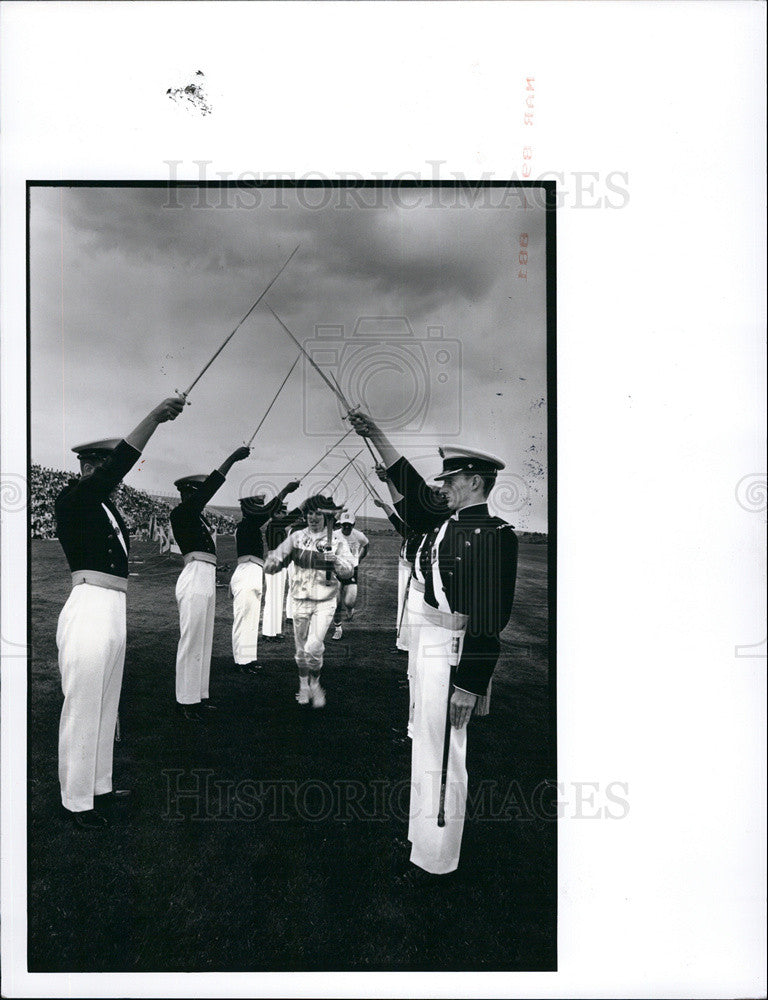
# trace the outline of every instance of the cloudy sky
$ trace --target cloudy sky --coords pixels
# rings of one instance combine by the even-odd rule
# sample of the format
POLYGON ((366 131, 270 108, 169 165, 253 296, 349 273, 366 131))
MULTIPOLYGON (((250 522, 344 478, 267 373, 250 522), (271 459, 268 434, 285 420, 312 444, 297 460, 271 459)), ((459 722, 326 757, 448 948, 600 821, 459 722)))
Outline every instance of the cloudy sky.
MULTIPOLYGON (((531 197, 524 207, 521 194, 488 189, 474 198, 451 189, 371 190, 218 190, 108 187, 32 189, 30 227, 32 461, 74 471, 73 445, 94 438, 125 435, 154 404, 177 389, 187 388, 299 242, 301 247, 266 299, 324 367, 332 367, 352 402, 364 405, 426 476, 439 470, 438 444, 460 444, 492 452, 505 461, 494 508, 521 529, 546 530, 546 350, 544 211, 531 197), (522 233, 527 234, 527 279, 518 276, 522 233)), ((172 493, 174 478, 193 472, 208 472, 252 434, 298 351, 261 304, 248 318, 190 395, 191 404, 177 421, 160 427, 126 482, 151 492, 172 493)), ((234 468, 215 502, 232 505, 245 493, 277 487, 307 470, 344 431, 341 411, 316 372, 299 363, 254 442, 251 458, 234 468)), ((318 469, 317 489, 344 461, 329 457, 318 469)))

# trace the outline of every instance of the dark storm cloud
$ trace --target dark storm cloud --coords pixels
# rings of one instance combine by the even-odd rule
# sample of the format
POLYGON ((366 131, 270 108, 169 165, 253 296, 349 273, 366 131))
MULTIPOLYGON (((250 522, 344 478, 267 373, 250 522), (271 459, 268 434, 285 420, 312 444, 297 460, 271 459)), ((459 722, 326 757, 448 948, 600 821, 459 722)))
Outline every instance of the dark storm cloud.
MULTIPOLYGON (((342 357, 361 320, 381 318, 385 347, 392 320, 409 324, 415 349, 436 330, 450 358, 452 396, 437 385, 433 346, 422 352, 431 399, 418 437, 405 435, 397 442, 406 452, 430 455, 422 471, 434 471, 437 444, 459 440, 503 455, 512 471, 521 471, 528 442, 546 426, 534 405, 546 391, 543 292, 543 220, 540 214, 471 208, 399 207, 386 196, 378 208, 352 208, 333 203, 313 209, 294 192, 281 191, 279 206, 264 199, 246 208, 211 191, 151 189, 35 189, 31 202, 31 256, 33 456, 44 464, 65 465, 74 439, 125 433, 154 402, 191 381, 300 241, 301 249, 269 293, 270 302, 300 340, 314 340, 323 326, 338 330, 337 352, 342 357), (527 282, 518 277, 518 243, 523 226, 529 232, 531 268, 527 282)), ((183 471, 208 471, 253 431, 297 350, 264 307, 257 308, 193 391, 193 405, 152 443, 141 476, 147 487, 162 491, 183 471)), ((331 441, 316 434, 318 425, 342 433, 335 400, 313 371, 299 366, 258 437, 253 457, 222 489, 221 503, 234 502, 245 474, 272 477, 277 485, 308 468, 331 441)), ((409 390, 394 365, 371 382, 371 399, 381 402, 409 390)), ((544 503, 531 517, 542 527, 546 507, 544 503)), ((376 367, 378 346, 372 344, 371 371, 376 367)))
MULTIPOLYGON (((479 255, 472 257, 471 247, 443 240, 440 233, 418 228, 417 220, 405 210, 395 213, 373 210, 350 216, 340 212, 329 212, 323 236, 322 262, 326 276, 338 275, 364 282, 380 295, 397 295, 418 311, 427 310, 436 299, 464 298, 471 301, 482 296, 494 279, 493 268, 479 255)), ((429 221, 428 210, 421 210, 417 213, 421 221, 429 221)))

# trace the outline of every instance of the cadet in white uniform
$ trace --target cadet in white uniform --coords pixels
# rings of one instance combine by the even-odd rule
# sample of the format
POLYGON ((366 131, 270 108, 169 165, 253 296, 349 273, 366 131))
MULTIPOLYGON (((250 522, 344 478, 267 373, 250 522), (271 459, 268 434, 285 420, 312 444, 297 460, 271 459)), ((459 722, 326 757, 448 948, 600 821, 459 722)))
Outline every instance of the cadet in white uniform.
POLYGON ((230 588, 233 598, 233 617, 232 638, 234 662, 241 672, 256 674, 262 669, 257 659, 259 630, 263 587, 263 569, 265 554, 265 546, 261 527, 279 510, 286 495, 298 488, 299 482, 290 482, 268 505, 264 503, 265 495, 243 498, 240 502, 243 517, 236 529, 237 565, 230 581, 230 588))
POLYGON ((115 794, 112 787, 113 745, 125 656, 129 531, 110 496, 139 457, 142 450, 160 423, 175 419, 184 410, 183 398, 169 398, 153 410, 125 439, 102 440, 74 447, 81 466, 81 477, 69 483, 55 500, 57 532, 72 574, 72 591, 60 615, 56 635, 64 700, 59 731, 59 773, 62 805, 79 827, 90 830, 108 825, 102 808, 115 794))
POLYGON ((203 509, 224 482, 227 474, 234 463, 248 457, 251 450, 243 445, 230 455, 219 468, 207 476, 197 475, 184 477, 174 482, 181 495, 181 502, 170 514, 171 526, 185 563, 176 585, 175 594, 179 610, 180 632, 176 662, 176 694, 177 712, 183 720, 193 722, 202 721, 202 710, 213 707, 209 701, 209 686, 216 590, 216 550, 211 530, 203 515, 203 509))
MULTIPOLYGON (((266 576, 266 587, 262 628, 262 637, 268 641, 282 641, 283 635, 284 608, 286 583, 291 576, 286 569, 266 576)), ((275 550, 284 541, 291 526, 300 512, 296 510, 288 512, 283 503, 274 514, 265 531, 268 552, 275 550)))
MULTIPOLYGON (((512 526, 488 513, 487 498, 504 463, 492 456, 464 448, 442 448, 443 467, 436 479, 451 515, 426 533, 416 554, 410 592, 422 599, 418 608, 411 602, 410 656, 414 656, 415 709, 413 726, 409 839, 412 844, 411 863, 434 876, 454 872, 459 862, 467 793, 466 746, 468 720, 487 697, 491 677, 500 653, 499 634, 509 621, 515 588, 518 545, 512 526)), ((350 418, 358 433, 370 438, 381 454, 394 485, 403 496, 405 521, 430 512, 429 489, 420 475, 395 450, 374 422, 364 414, 352 414, 350 418)))

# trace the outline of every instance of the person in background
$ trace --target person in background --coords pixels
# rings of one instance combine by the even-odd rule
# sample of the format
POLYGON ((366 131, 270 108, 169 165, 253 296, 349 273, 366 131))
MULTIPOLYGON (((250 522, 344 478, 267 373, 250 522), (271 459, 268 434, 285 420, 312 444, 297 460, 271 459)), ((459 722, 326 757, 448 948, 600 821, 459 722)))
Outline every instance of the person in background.
POLYGON ((263 494, 239 499, 243 517, 236 529, 237 565, 230 581, 230 588, 233 599, 233 615, 232 638, 234 662, 241 673, 257 674, 262 668, 257 659, 259 630, 263 588, 263 566, 266 553, 262 527, 281 507, 286 496, 298 488, 299 481, 289 482, 267 505, 263 494))

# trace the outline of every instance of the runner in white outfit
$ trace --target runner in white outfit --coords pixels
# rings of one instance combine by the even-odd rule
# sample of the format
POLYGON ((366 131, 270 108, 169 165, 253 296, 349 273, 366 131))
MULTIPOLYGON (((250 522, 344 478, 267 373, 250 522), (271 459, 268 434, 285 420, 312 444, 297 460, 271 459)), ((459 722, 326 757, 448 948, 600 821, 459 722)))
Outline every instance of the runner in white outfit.
POLYGON ((339 510, 328 497, 316 495, 307 499, 301 507, 307 521, 307 527, 291 533, 266 559, 264 569, 267 575, 282 571, 291 562, 294 566, 292 585, 293 622, 299 681, 298 702, 303 705, 311 703, 314 709, 325 706, 325 692, 319 682, 323 661, 325 635, 332 621, 342 580, 351 578, 354 568, 354 560, 342 532, 334 529, 334 519, 339 510))
POLYGON ((360 563, 367 556, 370 544, 365 534, 354 527, 356 518, 354 514, 346 512, 339 517, 339 527, 346 540, 354 561, 354 569, 352 577, 348 580, 342 581, 336 609, 333 620, 334 626, 333 640, 340 640, 343 634, 342 623, 345 616, 347 621, 351 621, 355 612, 358 594, 358 571, 360 563))

